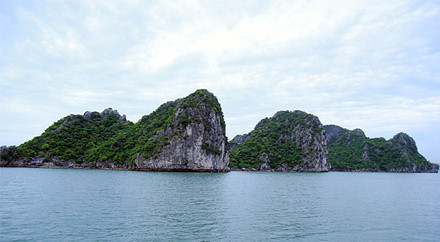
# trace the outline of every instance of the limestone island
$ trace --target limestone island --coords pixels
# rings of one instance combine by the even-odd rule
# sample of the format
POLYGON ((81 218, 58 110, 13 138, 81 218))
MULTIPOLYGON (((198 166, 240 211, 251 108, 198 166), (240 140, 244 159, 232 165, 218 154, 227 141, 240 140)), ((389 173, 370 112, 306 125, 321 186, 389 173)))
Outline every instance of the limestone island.
POLYGON ((121 116, 117 111, 110 108, 100 112, 86 112, 82 115, 69 115, 59 120, 45 130, 43 134, 18 146, 1 147, 1 153, 0 166, 35 167, 101 168, 158 171, 203 171, 218 172, 229 171, 228 165, 229 161, 228 141, 225 132, 225 122, 220 104, 215 96, 207 90, 202 89, 195 92, 186 97, 165 103, 152 113, 144 116, 136 123, 127 121, 125 115, 121 116))

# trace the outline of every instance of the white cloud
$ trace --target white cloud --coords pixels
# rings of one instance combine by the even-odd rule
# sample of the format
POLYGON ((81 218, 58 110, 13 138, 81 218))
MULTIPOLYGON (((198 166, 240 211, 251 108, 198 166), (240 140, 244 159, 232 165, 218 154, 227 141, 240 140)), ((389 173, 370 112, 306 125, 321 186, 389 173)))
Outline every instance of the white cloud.
POLYGON ((337 124, 350 129, 359 128, 364 130, 373 137, 386 135, 390 136, 400 131, 407 130, 421 130, 432 124, 440 122, 440 96, 416 99, 402 97, 382 96, 375 100, 368 100, 368 102, 348 102, 340 103, 338 106, 317 112, 322 122, 329 124, 337 124))
MULTIPOLYGON (((435 1, 423 1, 380 1, 373 4, 369 1, 164 1, 159 2, 135 1, 103 1, 37 2, 31 5, 15 2, 2 11, 1 33, 9 33, 0 44, 0 97, 2 101, 0 122, 6 127, 21 117, 20 111, 36 117, 40 111, 47 118, 39 124, 50 123, 70 112, 81 113, 87 110, 101 110, 109 106, 116 108, 134 121, 157 108, 161 103, 187 95, 199 88, 207 88, 218 96, 224 110, 229 138, 250 131, 261 118, 273 115, 276 111, 301 109, 319 116, 324 123, 334 123, 351 128, 360 127, 370 135, 386 136, 399 130, 412 130, 422 141, 417 143, 439 142, 440 130, 434 130, 432 135, 418 135, 439 120, 440 52, 438 25, 440 18, 440 5, 435 1)), ((13 135, 7 128, 0 131, 3 135, 0 143, 11 143, 13 135)))
MULTIPOLYGON (((71 27, 62 26, 62 28, 55 22, 47 22, 34 15, 34 14, 24 9, 20 9, 19 13, 21 17, 32 25, 24 27, 27 32, 25 38, 25 43, 17 42, 18 46, 14 48, 19 50, 21 46, 31 45, 34 51, 38 51, 40 55, 48 54, 52 56, 61 57, 65 58, 70 56, 79 57, 83 57, 85 54, 85 48, 80 41, 78 33, 71 27), (37 50, 36 46, 40 47, 37 50), (42 52, 43 49, 46 53, 42 52)), ((22 54, 28 54, 27 52, 22 54)))

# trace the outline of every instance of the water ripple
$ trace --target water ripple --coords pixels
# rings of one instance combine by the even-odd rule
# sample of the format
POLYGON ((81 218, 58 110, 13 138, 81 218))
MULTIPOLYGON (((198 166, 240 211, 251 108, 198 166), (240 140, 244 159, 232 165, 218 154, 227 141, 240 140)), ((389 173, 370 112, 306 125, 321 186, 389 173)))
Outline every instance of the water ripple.
POLYGON ((96 240, 129 241, 149 240, 184 241, 263 241, 320 240, 324 241, 357 240, 413 240, 436 241, 440 236, 440 216, 436 209, 438 205, 440 190, 438 184, 438 174, 339 173, 279 173, 257 172, 202 173, 135 172, 125 171, 16 168, 0 168, 0 241, 21 240, 44 241, 77 240, 96 240))

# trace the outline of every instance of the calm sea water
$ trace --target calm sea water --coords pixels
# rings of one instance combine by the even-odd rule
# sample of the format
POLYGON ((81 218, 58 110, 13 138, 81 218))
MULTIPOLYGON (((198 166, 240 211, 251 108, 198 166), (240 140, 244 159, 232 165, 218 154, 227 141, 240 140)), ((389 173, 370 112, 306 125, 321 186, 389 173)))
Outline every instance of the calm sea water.
POLYGON ((397 240, 420 241, 440 241, 440 174, 351 173, 280 173, 258 172, 201 173, 136 172, 130 171, 21 168, 0 168, 0 241, 19 240, 45 241, 90 240, 135 241, 141 240, 194 241, 300 240, 315 241, 393 241, 397 240))

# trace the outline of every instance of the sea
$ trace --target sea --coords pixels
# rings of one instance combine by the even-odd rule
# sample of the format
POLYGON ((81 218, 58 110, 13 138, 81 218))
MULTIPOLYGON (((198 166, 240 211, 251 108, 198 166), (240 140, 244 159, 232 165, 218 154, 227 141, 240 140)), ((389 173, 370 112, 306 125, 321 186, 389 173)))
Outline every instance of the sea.
POLYGON ((338 172, 316 173, 250 172, 238 171, 223 173, 173 172, 149 172, 112 170, 29 168, 0 168, 0 241, 7 241, 440 241, 440 174, 338 172))

